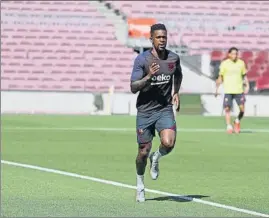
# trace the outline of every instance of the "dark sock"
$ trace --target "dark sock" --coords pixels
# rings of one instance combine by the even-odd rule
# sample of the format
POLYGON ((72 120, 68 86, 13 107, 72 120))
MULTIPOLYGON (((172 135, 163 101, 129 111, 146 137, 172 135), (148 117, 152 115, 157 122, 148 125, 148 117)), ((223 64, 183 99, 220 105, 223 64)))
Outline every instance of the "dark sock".
POLYGON ((240 120, 243 118, 244 114, 245 113, 240 111, 238 117, 239 121, 240 120))
POLYGON ((136 167, 137 175, 144 175, 146 166, 147 164, 147 156, 140 157, 142 156, 138 155, 136 159, 136 167))
POLYGON ((163 156, 164 156, 170 153, 173 149, 173 147, 166 147, 162 145, 161 145, 159 149, 160 154, 163 156))

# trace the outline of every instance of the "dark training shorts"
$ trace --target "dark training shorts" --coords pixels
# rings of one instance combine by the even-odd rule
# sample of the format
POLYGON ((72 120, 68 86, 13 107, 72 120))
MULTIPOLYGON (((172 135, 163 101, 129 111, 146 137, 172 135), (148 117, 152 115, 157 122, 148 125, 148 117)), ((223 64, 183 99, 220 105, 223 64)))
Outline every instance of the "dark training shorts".
POLYGON ((234 98, 238 106, 243 105, 245 104, 246 98, 245 100, 245 95, 243 94, 225 94, 223 103, 223 107, 225 108, 227 107, 232 108, 233 102, 234 98))
POLYGON ((137 140, 138 144, 141 144, 151 142, 155 136, 155 130, 157 130, 159 134, 162 130, 167 129, 171 129, 175 131, 176 131, 176 123, 172 107, 171 108, 169 107, 170 108, 165 108, 159 111, 151 113, 152 114, 146 114, 138 113, 137 116, 136 122, 137 136, 137 140))

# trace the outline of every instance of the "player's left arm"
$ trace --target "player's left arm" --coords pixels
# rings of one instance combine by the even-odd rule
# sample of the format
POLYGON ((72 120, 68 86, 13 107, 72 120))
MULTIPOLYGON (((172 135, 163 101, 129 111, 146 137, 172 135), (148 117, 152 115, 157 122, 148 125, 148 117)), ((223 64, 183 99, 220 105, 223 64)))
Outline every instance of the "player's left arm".
POLYGON ((244 92, 246 95, 249 91, 250 86, 249 85, 249 81, 247 77, 247 73, 246 64, 244 63, 242 67, 242 74, 243 80, 244 92))
POLYGON ((219 93, 219 88, 222 83, 224 79, 225 71, 226 71, 225 68, 225 63, 223 62, 221 62, 219 69, 219 75, 216 81, 216 86, 215 97, 217 97, 219 93))
POLYGON ((180 90, 183 77, 182 70, 180 63, 180 59, 179 58, 176 64, 176 69, 174 75, 174 94, 175 94, 179 93, 179 89, 180 90))
POLYGON ((180 60, 178 57, 178 61, 176 63, 176 69, 174 75, 174 89, 173 98, 173 102, 176 106, 177 107, 177 111, 179 111, 180 107, 179 100, 179 91, 181 87, 181 85, 183 78, 182 69, 180 64, 180 60))

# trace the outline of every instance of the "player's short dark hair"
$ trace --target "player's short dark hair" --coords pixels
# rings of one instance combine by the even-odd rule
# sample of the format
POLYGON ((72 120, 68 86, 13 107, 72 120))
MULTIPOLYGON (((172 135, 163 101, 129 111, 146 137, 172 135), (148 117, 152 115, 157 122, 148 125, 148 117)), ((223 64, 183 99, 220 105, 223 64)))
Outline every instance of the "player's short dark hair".
POLYGON ((228 51, 228 53, 232 53, 230 52, 234 51, 238 52, 239 51, 238 48, 234 47, 231 47, 228 51))
POLYGON ((162 30, 167 31, 167 30, 164 24, 158 23, 157 24, 153 24, 150 29, 150 32, 151 36, 154 32, 154 31, 158 30, 162 30))

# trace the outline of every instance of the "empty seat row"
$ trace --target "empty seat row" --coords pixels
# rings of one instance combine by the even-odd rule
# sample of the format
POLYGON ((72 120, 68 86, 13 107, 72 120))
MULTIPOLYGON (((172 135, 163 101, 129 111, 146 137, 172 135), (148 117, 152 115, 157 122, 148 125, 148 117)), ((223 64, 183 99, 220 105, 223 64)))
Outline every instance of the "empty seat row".
POLYGON ((129 79, 132 67, 133 61, 136 55, 133 49, 127 47, 120 41, 115 36, 116 29, 112 21, 108 19, 87 1, 69 1, 64 2, 50 1, 30 1, 18 2, 6 1, 1 3, 1 79, 2 89, 9 90, 40 90, 73 91, 108 91, 110 86, 115 86, 116 91, 124 92, 129 92, 129 79), (63 16, 66 16, 67 22, 83 17, 83 22, 87 21, 88 26, 62 26, 63 16), (52 24, 52 17, 54 22, 60 25, 52 24), (45 20, 39 20, 43 16, 45 20))

